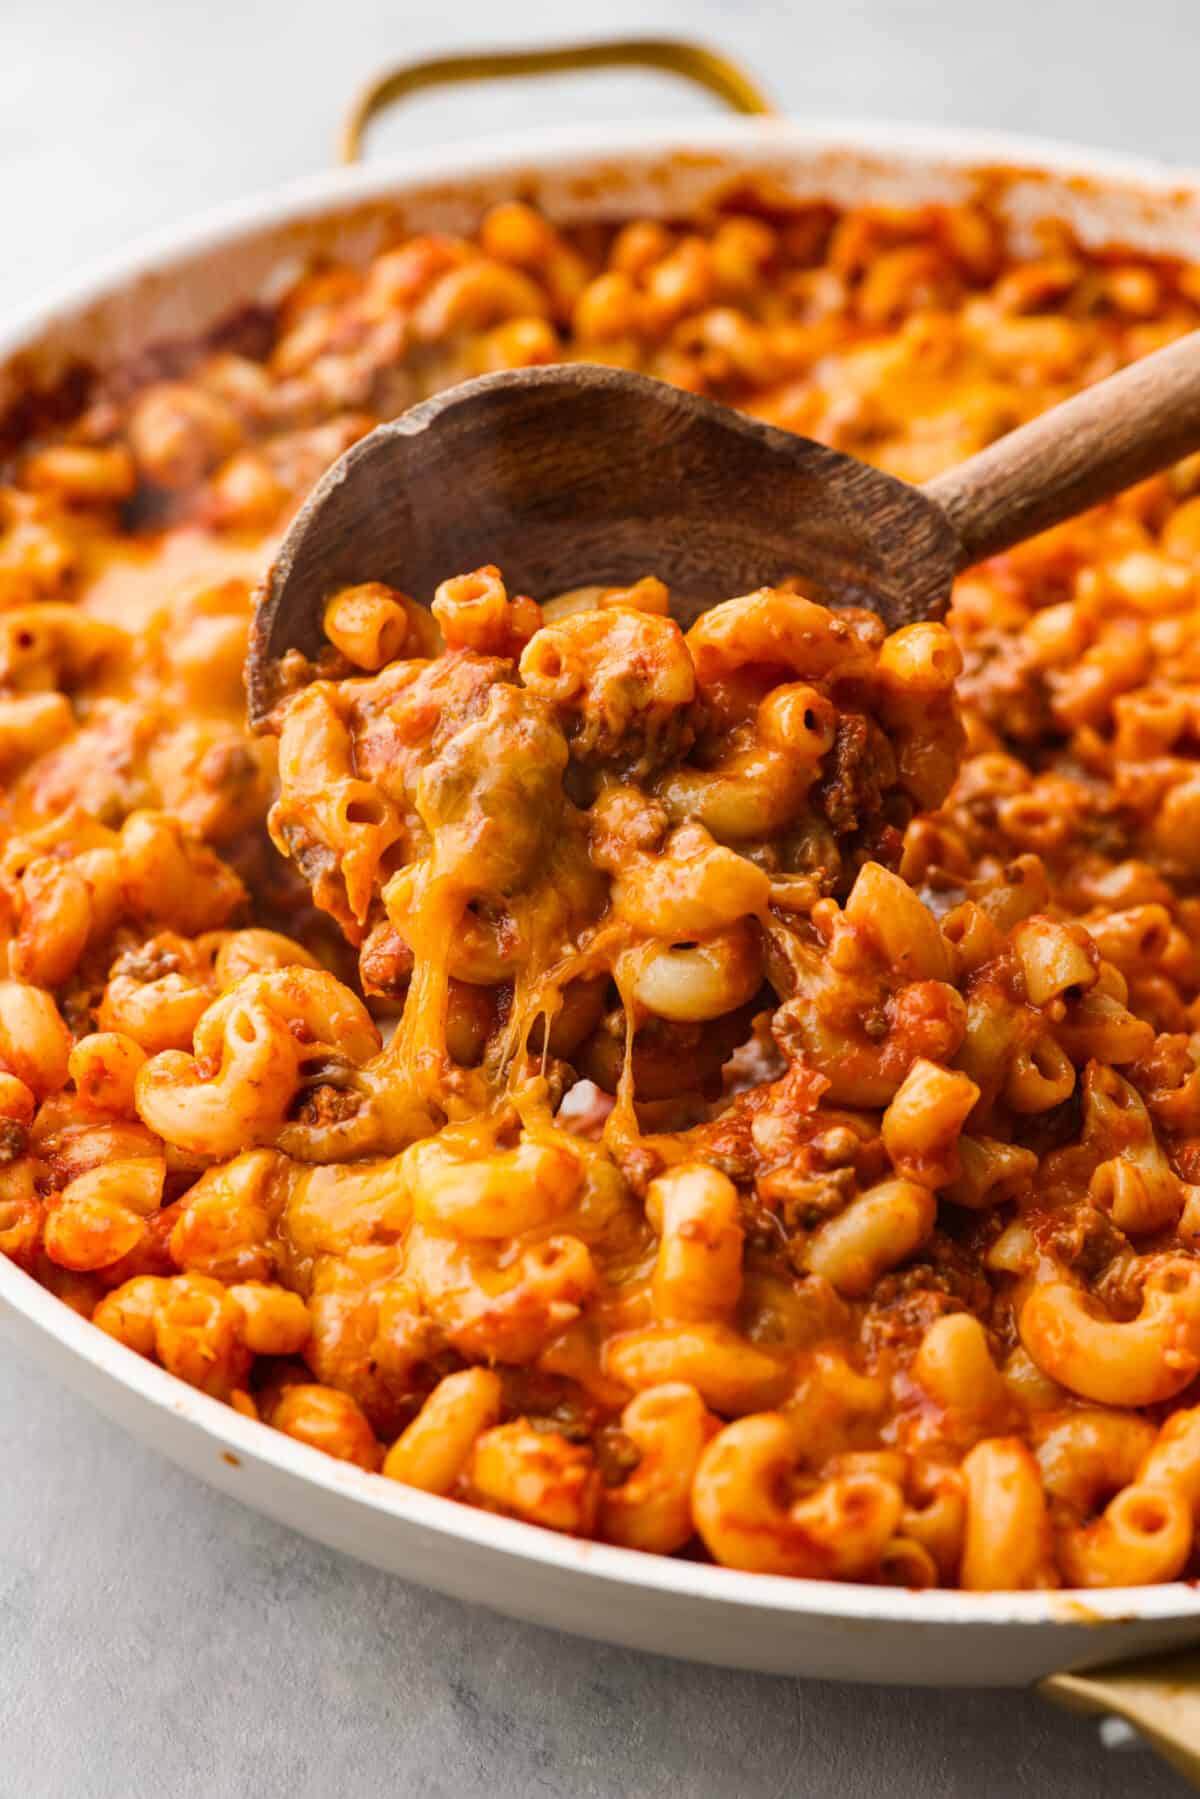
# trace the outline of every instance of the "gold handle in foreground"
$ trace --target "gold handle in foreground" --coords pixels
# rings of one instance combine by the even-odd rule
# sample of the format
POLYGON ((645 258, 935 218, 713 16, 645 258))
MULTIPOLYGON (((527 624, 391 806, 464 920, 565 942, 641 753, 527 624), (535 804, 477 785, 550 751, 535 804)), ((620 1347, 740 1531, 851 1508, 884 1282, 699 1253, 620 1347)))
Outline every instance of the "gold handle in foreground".
POLYGON ((1200 1790, 1200 1647, 1151 1657, 1142 1657, 1094 1671, 1053 1675, 1040 1682, 1037 1691, 1053 1702, 1073 1711, 1121 1717, 1129 1722, 1192 1785, 1200 1790))
POLYGON ((343 125, 340 146, 341 161, 351 163, 361 158, 365 130, 373 118, 396 102, 424 88, 484 80, 616 68, 654 68, 677 74, 717 95, 739 114, 768 115, 776 110, 753 78, 730 58, 691 41, 670 39, 630 39, 537 49, 485 51, 439 56, 401 65, 371 80, 354 101, 343 125))

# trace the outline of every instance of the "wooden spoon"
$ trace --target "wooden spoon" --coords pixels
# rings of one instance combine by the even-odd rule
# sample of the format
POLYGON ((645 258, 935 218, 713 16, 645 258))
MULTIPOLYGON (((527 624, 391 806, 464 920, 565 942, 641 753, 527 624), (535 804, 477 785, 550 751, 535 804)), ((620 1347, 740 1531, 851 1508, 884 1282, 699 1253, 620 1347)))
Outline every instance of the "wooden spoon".
POLYGON ((625 584, 652 572, 669 583, 680 622, 689 623, 708 603, 794 575, 805 575, 831 601, 876 609, 890 628, 944 614, 955 574, 1153 475, 1200 446, 1200 330, 1089 388, 920 488, 844 454, 642 375, 581 363, 509 371, 473 380, 434 396, 358 441, 324 476, 296 516, 260 590, 247 671, 251 719, 261 724, 281 692, 278 661, 291 648, 314 658, 323 646, 322 615, 329 596, 347 584, 379 579, 428 605, 440 580, 486 563, 497 563, 511 589, 542 599, 583 584, 625 584))

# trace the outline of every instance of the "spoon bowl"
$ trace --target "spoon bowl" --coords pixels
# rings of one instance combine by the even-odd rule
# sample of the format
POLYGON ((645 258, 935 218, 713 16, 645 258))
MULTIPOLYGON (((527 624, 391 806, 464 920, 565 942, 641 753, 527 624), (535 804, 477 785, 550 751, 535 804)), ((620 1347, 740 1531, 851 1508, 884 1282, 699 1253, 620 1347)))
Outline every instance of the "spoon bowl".
POLYGON ((1192 334, 1054 408, 921 489, 842 453, 641 374, 584 363, 504 371, 438 393, 363 437, 328 471, 301 508, 260 588, 247 668, 251 720, 261 726, 284 690, 279 663, 290 649, 315 659, 324 644, 322 619, 328 599, 343 586, 376 579, 429 605, 440 581, 483 564, 497 564, 510 587, 540 600, 585 584, 623 585, 653 573, 669 584, 676 615, 685 626, 713 601, 793 576, 805 577, 827 603, 873 608, 891 629, 944 614, 957 572, 1105 498, 1200 446, 1200 333, 1192 334))
POLYGON ((265 581, 255 623, 249 670, 252 715, 259 720, 274 702, 272 668, 289 647, 314 658, 324 643, 321 626, 325 601, 343 585, 378 579, 428 605, 442 579, 486 563, 498 564, 510 588, 541 600, 582 585, 622 585, 654 573, 670 585, 675 614, 685 625, 714 600, 803 574, 835 602, 878 610, 891 628, 945 611, 956 566, 957 541, 943 514, 920 490, 837 451, 645 376, 585 363, 509 371, 472 380, 428 399, 359 440, 322 478, 298 514, 265 581))

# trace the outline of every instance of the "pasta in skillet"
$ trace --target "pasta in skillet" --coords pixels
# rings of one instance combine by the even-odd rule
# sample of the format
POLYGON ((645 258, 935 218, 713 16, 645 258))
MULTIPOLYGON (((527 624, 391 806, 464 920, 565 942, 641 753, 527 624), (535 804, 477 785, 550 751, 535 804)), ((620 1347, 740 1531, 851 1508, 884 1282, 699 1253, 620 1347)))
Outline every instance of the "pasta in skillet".
POLYGON ((266 734, 247 731, 241 677, 254 580, 313 478, 379 419, 463 375, 567 358, 641 368, 923 480, 1086 383, 1200 323, 1200 269, 1085 252, 1060 233, 1018 256, 986 207, 720 212, 700 228, 649 220, 563 232, 517 202, 493 209, 474 238, 410 237, 362 268, 322 267, 215 339, 97 381, 71 422, 17 435, 0 494, 0 1249, 105 1332, 218 1400, 371 1473, 558 1530, 778 1575, 986 1588, 1155 1583, 1193 1571, 1200 1455, 1200 461, 962 577, 949 620, 887 634, 872 613, 828 610, 804 579, 724 601, 684 632, 657 570, 630 587, 532 597, 508 590, 502 569, 449 570, 430 607, 371 578, 328 598, 323 656, 293 663, 266 734))

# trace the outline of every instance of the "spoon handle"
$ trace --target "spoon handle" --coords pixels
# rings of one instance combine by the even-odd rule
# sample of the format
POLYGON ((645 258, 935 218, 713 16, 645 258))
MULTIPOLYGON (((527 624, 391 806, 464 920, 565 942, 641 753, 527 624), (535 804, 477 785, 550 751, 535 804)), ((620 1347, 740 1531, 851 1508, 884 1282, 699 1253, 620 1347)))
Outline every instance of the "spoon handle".
POLYGON ((1195 331, 1085 390, 1001 438, 980 453, 925 485, 922 492, 944 510, 960 542, 959 569, 967 568, 1073 516, 1160 471, 1200 447, 1200 331, 1195 331))

